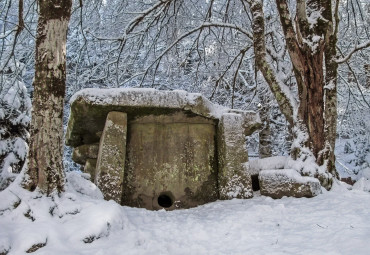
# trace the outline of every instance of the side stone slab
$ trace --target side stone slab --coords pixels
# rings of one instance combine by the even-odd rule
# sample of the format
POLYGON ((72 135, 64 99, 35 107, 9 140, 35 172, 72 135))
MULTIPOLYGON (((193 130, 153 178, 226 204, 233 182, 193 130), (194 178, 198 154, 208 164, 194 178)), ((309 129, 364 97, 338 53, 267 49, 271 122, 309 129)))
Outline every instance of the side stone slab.
POLYGON ((220 199, 245 198, 249 198, 253 196, 251 178, 248 172, 247 166, 244 163, 248 161, 248 155, 245 146, 245 130, 243 133, 244 116, 236 113, 226 113, 221 116, 218 128, 218 155, 219 169, 218 178, 220 199))
POLYGON ((124 171, 126 152, 127 126, 127 114, 122 112, 109 112, 107 116, 103 132, 100 141, 98 157, 97 162, 95 182, 104 195, 104 199, 109 200, 111 199, 120 204, 122 197, 124 171))

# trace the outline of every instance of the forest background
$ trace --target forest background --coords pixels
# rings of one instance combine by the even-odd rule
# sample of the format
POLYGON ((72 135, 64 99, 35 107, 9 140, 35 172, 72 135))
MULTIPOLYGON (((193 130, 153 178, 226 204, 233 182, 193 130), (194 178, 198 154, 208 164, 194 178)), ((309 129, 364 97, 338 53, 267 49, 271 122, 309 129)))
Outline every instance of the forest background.
MULTIPOLYGON (((178 1, 107 1, 102 0, 84 1, 73 1, 72 13, 67 38, 67 73, 64 118, 64 127, 67 123, 69 112, 69 99, 76 92, 84 88, 148 87, 169 90, 179 89, 202 93, 213 102, 233 108, 258 111, 264 123, 263 129, 247 139, 250 157, 267 157, 277 155, 288 155, 292 146, 293 136, 291 125, 281 112, 279 105, 259 69, 253 45, 253 13, 247 1, 178 1)), ((335 164, 340 176, 355 179, 370 178, 370 74, 369 47, 370 4, 365 0, 338 1, 338 23, 337 60, 339 64, 337 76, 337 110, 336 159, 335 164)), ((33 88, 36 31, 38 15, 37 1, 26 0, 15 1, 4 0, 0 4, 0 190, 4 189, 17 176, 25 162, 28 146, 33 88)), ((264 30, 268 63, 273 66, 279 79, 297 95, 295 77, 275 1, 264 1, 264 30)), ((66 148, 64 164, 67 171, 76 170, 80 167, 70 160, 70 150, 66 148)), ((318 21, 313 11, 309 16, 311 25, 318 21)), ((294 18, 296 6, 293 1, 288 5, 294 18)))

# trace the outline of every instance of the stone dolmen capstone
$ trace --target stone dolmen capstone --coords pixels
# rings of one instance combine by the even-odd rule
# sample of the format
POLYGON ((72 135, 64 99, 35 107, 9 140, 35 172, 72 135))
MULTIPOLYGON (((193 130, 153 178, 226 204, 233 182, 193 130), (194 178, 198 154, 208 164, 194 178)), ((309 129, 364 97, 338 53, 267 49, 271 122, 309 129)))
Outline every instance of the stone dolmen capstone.
POLYGON ((219 199, 248 198, 253 196, 251 177, 247 164, 248 156, 245 146, 245 136, 251 134, 261 126, 260 118, 255 112, 229 109, 212 103, 200 94, 190 93, 183 91, 161 91, 153 89, 86 89, 75 94, 71 100, 71 110, 66 137, 66 144, 74 148, 72 160, 84 166, 84 171, 89 172, 92 179, 98 186, 107 200, 111 199, 123 205, 146 208, 151 210, 189 208, 219 199))

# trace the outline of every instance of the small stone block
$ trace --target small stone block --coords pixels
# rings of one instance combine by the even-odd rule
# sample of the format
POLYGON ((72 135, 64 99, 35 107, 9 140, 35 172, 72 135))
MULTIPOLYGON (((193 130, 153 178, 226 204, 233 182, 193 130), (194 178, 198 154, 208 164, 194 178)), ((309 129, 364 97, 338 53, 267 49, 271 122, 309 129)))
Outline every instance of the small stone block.
POLYGON ((305 177, 300 175, 296 170, 292 169, 279 169, 275 170, 262 170, 259 174, 259 182, 261 195, 269 196, 275 199, 281 198, 284 196, 300 198, 303 197, 313 197, 321 193, 321 186, 319 180, 312 177, 305 177))
POLYGON ((218 132, 218 150, 219 172, 218 176, 220 199, 245 198, 249 198, 253 196, 251 180, 247 167, 244 163, 248 161, 247 151, 245 147, 245 136, 243 126, 244 122, 244 118, 241 114, 235 113, 227 113, 222 116, 219 123, 218 132))
POLYGON ((98 155, 99 148, 99 144, 84 144, 73 149, 72 160, 79 164, 85 164, 87 159, 89 158, 92 159, 97 159, 98 155))

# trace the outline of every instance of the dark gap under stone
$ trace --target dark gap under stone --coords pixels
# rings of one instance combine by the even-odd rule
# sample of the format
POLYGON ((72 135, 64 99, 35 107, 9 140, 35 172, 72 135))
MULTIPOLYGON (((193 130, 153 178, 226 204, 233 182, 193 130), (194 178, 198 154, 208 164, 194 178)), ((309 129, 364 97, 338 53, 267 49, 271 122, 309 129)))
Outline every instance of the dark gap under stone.
POLYGON ((253 191, 259 191, 260 189, 259 181, 258 177, 258 173, 257 175, 251 175, 252 183, 252 187, 253 191))

